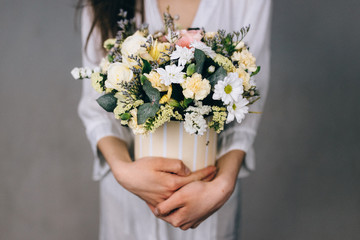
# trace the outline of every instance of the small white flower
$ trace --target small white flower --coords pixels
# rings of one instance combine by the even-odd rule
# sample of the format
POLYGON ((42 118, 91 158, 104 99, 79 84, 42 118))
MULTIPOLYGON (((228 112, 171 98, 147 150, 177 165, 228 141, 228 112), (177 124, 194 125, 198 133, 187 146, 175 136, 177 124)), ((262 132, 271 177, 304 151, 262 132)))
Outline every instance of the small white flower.
POLYGON ((86 78, 86 72, 85 68, 80 68, 80 74, 81 78, 86 78))
POLYGON ((76 67, 72 69, 71 74, 73 78, 77 80, 78 79, 80 79, 80 69, 76 67))
POLYGON ((213 97, 214 100, 218 100, 221 99, 226 105, 235 102, 237 102, 240 98, 243 92, 243 88, 242 84, 243 80, 239 77, 237 73, 229 73, 224 79, 223 81, 219 81, 215 86, 213 97))
POLYGON ((173 83, 180 83, 184 82, 184 72, 182 72, 183 68, 184 67, 180 66, 179 67, 173 64, 174 65, 169 65, 165 66, 165 69, 161 68, 156 69, 156 70, 160 75, 160 82, 165 85, 168 86, 172 84, 173 83))
POLYGON ((201 50, 208 56, 213 59, 216 55, 216 53, 211 49, 212 48, 208 46, 204 43, 199 41, 193 41, 195 42, 191 43, 190 47, 201 50))
POLYGON ((202 135, 206 132, 208 125, 207 127, 206 121, 203 116, 195 112, 191 112, 193 113, 186 113, 185 116, 185 120, 184 127, 187 133, 188 132, 190 134, 195 134, 202 135))
POLYGON ((215 72, 215 66, 211 65, 208 69, 208 73, 212 73, 215 72))
POLYGON ((89 67, 85 67, 85 70, 84 68, 86 75, 86 77, 89 78, 91 77, 92 71, 89 67))
POLYGON ((188 62, 190 62, 193 57, 194 59, 194 53, 193 49, 189 49, 185 47, 183 47, 176 45, 176 49, 171 55, 171 60, 179 59, 178 62, 179 66, 183 66, 188 62))
POLYGON ((94 73, 99 73, 101 71, 100 67, 95 67, 93 70, 94 73))
POLYGON ((245 117, 245 116, 248 112, 248 108, 249 109, 247 105, 249 104, 248 100, 244 98, 243 98, 239 100, 241 101, 235 102, 233 103, 228 106, 227 107, 228 114, 227 118, 226 123, 230 123, 231 122, 236 118, 237 122, 240 124, 245 117))

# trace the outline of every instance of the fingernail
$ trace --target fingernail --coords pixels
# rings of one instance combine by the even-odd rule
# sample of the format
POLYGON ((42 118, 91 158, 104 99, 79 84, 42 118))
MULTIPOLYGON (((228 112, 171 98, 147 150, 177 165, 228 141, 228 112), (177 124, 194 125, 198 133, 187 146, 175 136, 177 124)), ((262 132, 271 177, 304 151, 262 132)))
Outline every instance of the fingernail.
POLYGON ((185 174, 188 175, 191 173, 190 169, 186 167, 185 170, 185 174))
POLYGON ((154 212, 155 216, 159 216, 159 211, 156 207, 154 210, 154 212))

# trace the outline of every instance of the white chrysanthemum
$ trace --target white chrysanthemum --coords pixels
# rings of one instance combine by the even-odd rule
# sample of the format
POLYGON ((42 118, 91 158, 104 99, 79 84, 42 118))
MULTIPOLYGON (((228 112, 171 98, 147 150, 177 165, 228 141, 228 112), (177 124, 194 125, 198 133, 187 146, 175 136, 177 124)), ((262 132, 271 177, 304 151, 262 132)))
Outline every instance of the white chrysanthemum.
POLYGON ((208 125, 207 127, 206 121, 203 116, 195 112, 191 112, 193 113, 187 113, 185 114, 185 118, 184 127, 187 133, 188 132, 190 134, 195 134, 202 135, 206 132, 208 125))
POLYGON ((201 50, 208 56, 213 59, 216 55, 216 53, 211 49, 212 48, 208 46, 204 43, 199 41, 193 41, 195 42, 191 43, 190 47, 201 50))
POLYGON ((239 78, 238 73, 229 73, 224 79, 223 81, 219 81, 215 86, 213 97, 214 100, 218 100, 221 99, 226 105, 235 102, 237 102, 240 98, 243 92, 243 88, 242 84, 243 80, 239 78))
POLYGON ((227 118, 226 123, 230 123, 231 122, 236 118, 237 122, 240 124, 245 117, 245 116, 248 112, 248 108, 249 109, 247 105, 249 104, 248 100, 244 98, 243 98, 236 102, 235 102, 227 106, 228 114, 227 118))
POLYGON ((194 57, 194 53, 193 49, 189 49, 185 47, 183 47, 176 45, 176 49, 171 55, 171 60, 180 59, 178 60, 178 64, 179 66, 183 66, 187 63, 191 61, 194 57))
POLYGON ((179 67, 173 64, 174 65, 169 65, 165 66, 165 69, 161 68, 156 69, 156 70, 160 75, 160 77, 161 83, 167 86, 171 85, 173 83, 182 83, 184 80, 184 72, 182 72, 183 68, 184 67, 180 66, 179 67))

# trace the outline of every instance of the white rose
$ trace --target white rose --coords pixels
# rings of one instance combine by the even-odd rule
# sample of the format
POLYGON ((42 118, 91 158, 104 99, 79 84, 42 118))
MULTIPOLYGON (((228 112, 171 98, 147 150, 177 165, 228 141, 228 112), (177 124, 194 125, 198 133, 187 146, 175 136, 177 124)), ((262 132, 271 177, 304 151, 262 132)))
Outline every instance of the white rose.
POLYGON ((108 69, 108 77, 105 83, 106 88, 112 88, 117 90, 120 91, 121 89, 120 83, 123 83, 131 81, 133 77, 133 73, 128 67, 128 66, 122 63, 118 62, 110 64, 110 65, 108 69))
POLYGON ((143 45, 146 43, 146 39, 141 32, 137 31, 137 32, 125 39, 123 43, 122 42, 121 51, 122 55, 127 58, 128 56, 133 55, 138 55, 138 54, 142 49, 141 45, 143 45))

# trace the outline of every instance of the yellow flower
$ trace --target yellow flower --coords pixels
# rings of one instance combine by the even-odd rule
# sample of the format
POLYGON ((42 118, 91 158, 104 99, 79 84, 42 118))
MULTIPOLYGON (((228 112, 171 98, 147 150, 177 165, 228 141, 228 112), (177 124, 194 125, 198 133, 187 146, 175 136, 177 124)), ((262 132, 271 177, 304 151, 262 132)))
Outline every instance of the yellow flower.
POLYGON ((162 97, 159 102, 161 104, 163 104, 169 102, 170 99, 172 94, 172 86, 170 86, 172 85, 168 86, 168 90, 167 94, 162 97))
POLYGON ((105 40, 103 46, 106 50, 110 50, 115 44, 116 42, 116 38, 112 38, 105 40))
POLYGON ((220 54, 216 54, 216 55, 213 60, 221 66, 228 72, 234 72, 236 69, 232 62, 231 61, 231 60, 224 56, 220 54))
POLYGON ((152 71, 148 74, 144 74, 145 77, 151 82, 152 86, 153 87, 157 89, 161 92, 166 91, 168 90, 168 86, 165 85, 160 82, 160 74, 155 71, 152 71))
POLYGON ((240 67, 236 69, 236 71, 239 75, 239 78, 243 79, 243 86, 245 91, 248 91, 250 88, 251 87, 250 82, 250 74, 245 71, 242 67, 240 67))
POLYGON ((211 87, 209 81, 206 79, 202 79, 201 75, 197 73, 194 73, 191 77, 187 77, 186 79, 181 85, 183 89, 183 93, 186 98, 189 98, 197 100, 201 100, 205 98, 210 92, 211 87))
POLYGON ((147 51, 142 50, 140 54, 141 57, 148 61, 155 61, 160 64, 169 60, 169 59, 170 50, 169 52, 170 47, 170 43, 162 43, 155 40, 150 47, 151 48, 147 51))
POLYGON ((95 72, 91 74, 92 87, 98 92, 101 93, 104 91, 103 87, 101 87, 100 81, 104 80, 103 79, 103 78, 100 74, 99 72, 95 72))
POLYGON ((239 51, 234 52, 231 58, 234 61, 238 61, 240 66, 244 68, 244 69, 248 69, 251 72, 255 72, 257 68, 256 63, 256 59, 247 49, 243 49, 240 53, 239 51))
POLYGON ((147 131, 143 124, 139 125, 137 123, 137 109, 135 108, 130 111, 131 116, 132 116, 128 124, 129 126, 132 130, 135 135, 140 134, 145 134, 147 131))

